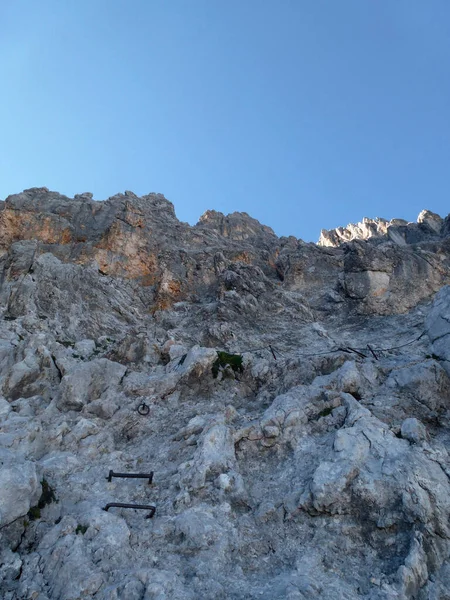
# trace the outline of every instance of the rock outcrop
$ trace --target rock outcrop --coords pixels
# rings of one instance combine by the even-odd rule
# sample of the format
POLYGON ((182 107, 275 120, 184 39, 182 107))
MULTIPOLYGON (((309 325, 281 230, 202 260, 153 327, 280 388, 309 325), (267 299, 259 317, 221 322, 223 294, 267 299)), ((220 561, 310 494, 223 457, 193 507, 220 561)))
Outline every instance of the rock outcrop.
POLYGON ((424 210, 416 224, 379 219, 322 234, 320 246, 278 236, 245 213, 222 214, 209 210, 194 228, 177 220, 172 204, 159 194, 138 197, 129 191, 98 203, 87 192, 71 199, 39 187, 7 198, 0 207, 0 596, 6 600, 73 600, 90 597, 99 600, 290 599, 447 600, 450 580, 450 221, 424 210), (146 511, 104 506, 116 502, 157 506, 152 520, 146 511), (154 473, 153 480, 107 478, 109 472, 154 473))
POLYGON ((322 230, 318 243, 319 245, 329 247, 335 247, 343 243, 355 240, 365 240, 375 238, 387 238, 393 242, 401 246, 428 241, 439 238, 444 228, 444 220, 437 214, 427 210, 423 210, 419 215, 417 219, 417 223, 410 223, 402 219, 392 219, 390 222, 382 218, 364 218, 361 223, 354 224, 350 224, 345 227, 341 227, 331 230, 322 230))

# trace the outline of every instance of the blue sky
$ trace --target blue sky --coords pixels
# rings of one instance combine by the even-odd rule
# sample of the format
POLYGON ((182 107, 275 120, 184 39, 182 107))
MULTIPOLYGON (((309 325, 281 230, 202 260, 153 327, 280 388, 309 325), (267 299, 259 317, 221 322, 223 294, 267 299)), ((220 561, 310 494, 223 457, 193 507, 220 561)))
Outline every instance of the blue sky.
POLYGON ((424 207, 444 215, 450 212, 450 8, 449 0, 145 0, 4 0, 0 1, 0 199, 32 186, 45 186, 70 196, 88 190, 99 200, 128 189, 140 195, 153 191, 164 193, 174 204, 178 218, 193 224, 206 209, 247 212, 282 235, 291 235, 315 242, 321 230, 360 220, 364 216, 400 217, 413 221, 424 207))

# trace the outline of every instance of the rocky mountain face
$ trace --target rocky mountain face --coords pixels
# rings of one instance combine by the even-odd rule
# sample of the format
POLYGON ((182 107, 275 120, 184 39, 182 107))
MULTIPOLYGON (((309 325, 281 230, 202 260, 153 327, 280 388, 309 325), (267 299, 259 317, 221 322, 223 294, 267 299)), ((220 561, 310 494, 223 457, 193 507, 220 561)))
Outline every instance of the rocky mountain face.
POLYGON ((416 224, 380 219, 321 234, 320 245, 279 237, 245 213, 222 214, 209 210, 194 228, 177 220, 172 204, 159 194, 137 197, 129 191, 98 203, 87 193, 70 198, 37 187, 7 198, 0 206, 0 596, 6 600, 106 600, 289 599, 448 600, 450 585, 450 221, 424 210, 416 224), (109 473, 154 473, 153 480, 107 477, 109 473), (157 511, 113 507, 103 510, 110 503, 154 505, 157 511))
POLYGON ((341 227, 331 230, 322 230, 319 240, 319 245, 335 247, 343 243, 358 239, 381 238, 387 237, 396 244, 403 246, 409 244, 414 244, 425 241, 431 241, 445 235, 448 225, 447 220, 445 221, 438 215, 427 210, 423 210, 419 215, 417 219, 417 223, 410 223, 401 219, 394 219, 390 221, 380 218, 373 219, 365 218, 359 224, 350 224, 345 227, 341 227))

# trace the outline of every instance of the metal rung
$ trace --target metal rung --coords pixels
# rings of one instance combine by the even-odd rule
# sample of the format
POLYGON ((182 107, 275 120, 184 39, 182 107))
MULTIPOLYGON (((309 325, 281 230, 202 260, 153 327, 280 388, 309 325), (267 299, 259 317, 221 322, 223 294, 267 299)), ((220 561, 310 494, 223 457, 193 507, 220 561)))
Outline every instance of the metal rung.
POLYGON ((148 483, 151 484, 153 479, 153 471, 147 474, 141 473, 136 474, 124 473, 116 473, 112 470, 110 470, 107 479, 110 483, 113 477, 124 478, 144 478, 149 480, 148 483))
POLYGON ((108 503, 103 509, 104 511, 108 511, 110 507, 126 508, 139 509, 150 510, 150 513, 145 518, 151 518, 155 515, 156 507, 152 505, 131 504, 125 503, 108 503))

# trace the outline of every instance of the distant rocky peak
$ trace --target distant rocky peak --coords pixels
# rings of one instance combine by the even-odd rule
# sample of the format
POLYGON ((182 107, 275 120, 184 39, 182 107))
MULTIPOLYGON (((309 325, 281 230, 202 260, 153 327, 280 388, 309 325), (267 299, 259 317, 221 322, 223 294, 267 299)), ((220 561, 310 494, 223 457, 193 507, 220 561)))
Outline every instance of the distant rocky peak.
POLYGON ((443 219, 439 215, 428 210, 423 210, 419 215, 417 219, 417 223, 411 223, 401 219, 393 219, 389 221, 379 217, 373 219, 364 217, 361 222, 329 230, 322 229, 318 242, 318 246, 336 247, 344 243, 356 240, 366 240, 372 238, 381 238, 386 237, 397 244, 402 245, 419 242, 434 236, 439 236, 442 232, 443 219))
POLYGON ((213 210, 207 210, 200 218, 197 227, 206 227, 212 229, 225 237, 235 240, 242 240, 253 237, 264 236, 268 236, 275 237, 275 234, 271 228, 262 224, 257 220, 251 217, 246 212, 236 212, 226 215, 220 212, 213 210))
POLYGON ((439 235, 442 231, 443 220, 441 216, 437 214, 425 209, 419 214, 417 219, 417 223, 424 223, 430 227, 434 231, 439 235))
POLYGON ((118 193, 113 196, 109 197, 107 201, 111 203, 121 203, 125 202, 129 205, 135 205, 145 209, 150 207, 170 213, 173 217, 175 214, 174 206, 162 193, 150 193, 141 197, 131 191, 127 190, 123 193, 118 193))
POLYGON ((339 227, 330 230, 322 229, 318 243, 319 245, 335 247, 343 243, 358 239, 362 240, 375 236, 386 235, 389 223, 387 220, 378 217, 374 219, 364 217, 361 222, 354 224, 349 224, 345 227, 339 227))

